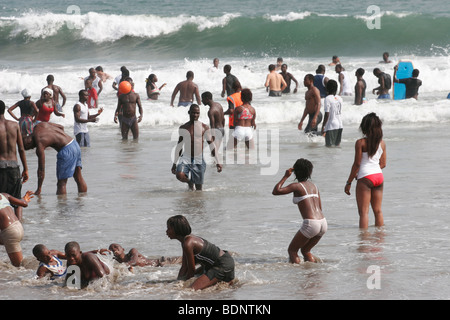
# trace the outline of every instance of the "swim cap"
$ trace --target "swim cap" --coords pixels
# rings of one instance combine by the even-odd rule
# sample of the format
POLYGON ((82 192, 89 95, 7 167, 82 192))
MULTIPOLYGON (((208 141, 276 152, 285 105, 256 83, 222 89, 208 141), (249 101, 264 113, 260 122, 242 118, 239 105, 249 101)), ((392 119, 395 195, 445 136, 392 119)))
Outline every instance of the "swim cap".
POLYGON ((47 92, 51 95, 49 96, 53 96, 53 90, 49 88, 45 88, 44 90, 43 88, 43 93, 47 92))
POLYGON ((26 89, 25 89, 21 91, 21 93, 24 98, 31 97, 31 92, 26 89))

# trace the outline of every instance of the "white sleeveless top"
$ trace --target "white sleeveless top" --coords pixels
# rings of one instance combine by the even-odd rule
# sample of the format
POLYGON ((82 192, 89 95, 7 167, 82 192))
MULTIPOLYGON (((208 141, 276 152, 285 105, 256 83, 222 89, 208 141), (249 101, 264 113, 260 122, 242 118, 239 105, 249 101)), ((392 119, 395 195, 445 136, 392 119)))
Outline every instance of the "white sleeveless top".
MULTIPOLYGON (((87 133, 88 131, 87 123, 81 123, 74 121, 74 135, 76 135, 79 133, 87 133)), ((76 104, 80 106, 80 118, 83 119, 88 119, 89 112, 88 107, 87 105, 80 102, 76 102, 78 103, 76 104)))
POLYGON ((345 75, 344 76, 342 88, 342 93, 345 94, 350 94, 352 93, 352 89, 350 84, 350 80, 348 75, 347 72, 343 71, 341 71, 341 74, 345 75))
POLYGON ((359 171, 357 175, 357 179, 359 179, 369 175, 378 173, 382 173, 382 170, 379 163, 381 157, 383 153, 383 150, 380 143, 376 153, 371 157, 369 158, 367 152, 363 152, 361 161, 359 171))

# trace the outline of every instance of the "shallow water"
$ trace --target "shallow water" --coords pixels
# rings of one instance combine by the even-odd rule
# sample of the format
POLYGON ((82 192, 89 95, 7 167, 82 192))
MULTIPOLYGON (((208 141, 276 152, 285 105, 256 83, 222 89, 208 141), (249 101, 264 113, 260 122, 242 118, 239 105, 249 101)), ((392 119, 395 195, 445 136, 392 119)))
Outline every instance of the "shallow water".
MULTIPOLYGON (((68 97, 64 119, 52 116, 52 121, 64 125, 68 134, 73 135, 73 106, 90 67, 100 65, 114 78, 122 65, 128 66, 143 103, 144 113, 138 142, 122 141, 117 124, 112 123, 117 100, 109 79, 100 96, 99 106, 105 109, 98 123, 89 124, 92 146, 82 150, 83 174, 88 186, 87 194, 77 195, 75 183, 69 179, 67 196, 56 196, 56 151, 47 149, 46 177, 41 196, 34 198, 24 213, 25 237, 22 244, 25 260, 22 268, 12 268, 4 249, 0 248, 0 300, 85 300, 89 299, 196 300, 404 299, 449 299, 448 201, 450 100, 446 99, 450 85, 450 63, 448 42, 449 6, 440 2, 409 1, 407 8, 403 2, 379 1, 381 29, 371 30, 366 25, 372 14, 366 11, 372 3, 350 1, 331 8, 329 2, 289 1, 274 13, 272 1, 246 1, 245 5, 216 2, 202 3, 137 1, 107 2, 78 1, 79 14, 72 14, 64 2, 48 4, 45 0, 31 3, 19 1, 4 4, 0 24, 0 37, 5 45, 0 48, 0 97, 9 107, 21 98, 20 91, 27 87, 36 101, 48 73, 53 75, 68 97), (114 263, 114 273, 82 290, 63 288, 61 283, 33 279, 38 264, 30 252, 35 244, 44 242, 49 248, 62 250, 68 241, 78 241, 84 251, 107 247, 114 241, 128 250, 134 247, 148 257, 181 256, 181 244, 166 237, 166 219, 175 214, 186 214, 194 233, 231 252, 236 262, 236 282, 231 286, 221 284, 199 293, 187 288, 190 282, 175 281, 180 265, 134 268, 134 272, 114 263), (253 92, 253 103, 257 111, 257 150, 249 157, 223 149, 224 171, 217 173, 209 157, 203 192, 190 192, 170 171, 178 127, 189 119, 185 108, 169 108, 171 91, 190 69, 201 92, 211 91, 216 101, 227 107, 220 96, 224 64, 230 64, 234 75, 253 92), (344 97, 342 117, 344 126, 341 148, 326 148, 322 137, 307 137, 296 129, 304 104, 303 77, 325 63, 327 78, 337 80, 337 75, 328 64, 333 54, 339 55, 353 86, 355 69, 364 67, 368 102, 361 106, 353 106, 353 97, 344 97), (385 228, 374 228, 372 213, 368 231, 359 230, 355 195, 347 196, 343 190, 353 161, 355 140, 361 137, 358 126, 363 116, 372 111, 381 116, 387 149, 383 206, 385 228), (272 196, 272 188, 299 157, 310 159, 314 165, 313 180, 320 189, 323 209, 330 228, 312 252, 323 261, 317 264, 305 263, 295 266, 288 263, 287 246, 301 225, 301 216, 289 196, 272 196), (379 85, 371 72, 375 66, 392 75, 393 65, 401 59, 412 60, 423 82, 418 101, 377 101, 371 90, 379 85), (263 86, 269 64, 274 63, 279 55, 299 82, 299 92, 276 99, 269 98, 263 86), (157 74, 159 86, 167 82, 158 101, 145 101, 145 80, 151 72, 157 74), (390 51, 393 64, 378 64, 385 49, 390 51), (219 72, 208 72, 214 57, 220 57, 219 72), (228 11, 239 6, 242 10, 236 15, 228 11)), ((36 190, 37 160, 34 151, 27 151, 30 179, 22 190, 36 190)), ((200 121, 207 122, 206 107, 202 106, 200 121)))
MULTIPOLYGON (((356 128, 347 127, 341 148, 325 148, 322 137, 311 139, 298 133, 293 123, 279 130, 279 170, 275 175, 261 175, 262 164, 253 165, 226 163, 222 173, 216 173, 211 163, 207 168, 203 192, 191 192, 172 175, 170 153, 175 143, 170 140, 172 128, 154 130, 143 127, 139 141, 122 141, 117 127, 91 129, 92 147, 83 149, 83 174, 88 184, 88 194, 78 195, 74 181, 69 180, 67 196, 56 196, 55 151, 47 150, 47 173, 42 196, 34 198, 24 213, 25 238, 22 242, 25 259, 24 267, 17 269, 10 266, 5 251, 0 251, 1 271, 0 298, 5 299, 254 299, 447 299, 450 295, 446 268, 448 259, 448 206, 446 194, 449 136, 445 124, 428 127, 419 127, 406 124, 385 125, 384 132, 387 145, 388 164, 384 172, 386 178, 383 203, 385 228, 374 228, 372 214, 368 231, 359 230, 355 197, 344 195, 343 189, 352 163, 354 141, 361 135, 356 128), (136 247, 142 254, 153 257, 182 255, 180 244, 167 238, 165 225, 167 218, 176 214, 186 215, 195 233, 231 252, 236 261, 236 281, 232 286, 222 285, 203 292, 194 292, 186 288, 189 283, 175 281, 179 265, 136 268, 131 272, 117 264, 111 277, 95 282, 86 289, 79 291, 63 288, 60 283, 33 279, 37 264, 31 253, 32 247, 39 242, 61 251, 67 241, 78 241, 84 251, 109 247, 112 242, 121 243, 126 250, 136 247), (300 225, 301 217, 289 196, 272 196, 271 189, 298 157, 309 158, 314 164, 313 179, 320 189, 324 213, 329 223, 329 230, 312 252, 323 261, 317 264, 307 263, 295 266, 288 263, 287 246, 300 225), (379 274, 379 288, 369 289, 371 285, 371 265, 379 274), (435 156, 437 147, 440 151, 440 157, 435 156)), ((27 151, 31 177, 24 188, 34 190, 37 164, 34 151, 27 151)), ((271 125, 261 127, 274 131, 271 125)))

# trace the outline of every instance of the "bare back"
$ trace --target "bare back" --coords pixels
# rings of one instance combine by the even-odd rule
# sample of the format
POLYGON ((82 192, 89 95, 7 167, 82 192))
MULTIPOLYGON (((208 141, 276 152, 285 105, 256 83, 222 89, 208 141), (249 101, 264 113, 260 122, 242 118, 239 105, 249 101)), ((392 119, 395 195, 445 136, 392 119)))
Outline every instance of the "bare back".
POLYGON ((292 184, 294 191, 294 197, 307 197, 297 203, 298 207, 303 219, 317 219, 319 220, 324 218, 322 211, 321 202, 319 191, 317 187, 314 183, 307 181, 292 184))
POLYGON ((52 95, 53 100, 55 103, 59 103, 59 97, 62 92, 61 88, 59 86, 52 84, 48 85, 47 88, 51 89, 53 92, 53 97, 52 95))
POLYGON ((17 123, 9 120, 4 119, 0 121, 0 160, 8 160, 17 161, 17 151, 16 147, 18 143, 20 137, 19 127, 17 123))
POLYGON ((211 128, 223 128, 224 126, 224 112, 222 107, 220 103, 214 102, 211 106, 209 112, 208 111, 208 116, 210 120, 210 124, 211 128))
POLYGON ((74 139, 69 136, 64 132, 64 128, 61 126, 56 124, 44 122, 39 122, 35 127, 33 133, 34 141, 36 145, 37 149, 44 149, 48 147, 52 147, 54 149, 59 152, 66 145, 74 139))
POLYGON ((190 80, 187 80, 180 83, 179 84, 179 88, 180 94, 179 101, 184 102, 192 102, 194 101, 194 97, 196 96, 198 91, 198 87, 194 82, 190 80))
POLYGON ((274 91, 281 91, 283 86, 284 89, 287 85, 282 75, 278 73, 274 72, 271 72, 267 77, 265 86, 274 91))
POLYGON ((13 208, 10 206, 8 206, 0 210, 0 230, 3 230, 10 226, 14 222, 19 220, 16 215, 13 208))

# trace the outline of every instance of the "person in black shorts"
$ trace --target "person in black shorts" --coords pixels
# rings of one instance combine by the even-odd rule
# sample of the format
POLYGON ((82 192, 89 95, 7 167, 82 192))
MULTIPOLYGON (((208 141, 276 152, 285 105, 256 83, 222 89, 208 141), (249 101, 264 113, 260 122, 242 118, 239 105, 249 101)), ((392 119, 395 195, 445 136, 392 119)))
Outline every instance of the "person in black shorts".
POLYGON ((200 237, 191 234, 191 228, 186 218, 180 214, 167 219, 167 229, 166 234, 171 239, 176 239, 180 241, 183 250, 182 263, 178 276, 178 280, 187 280, 193 277, 197 274, 202 274, 189 286, 196 290, 201 290, 216 284, 221 281, 230 283, 235 277, 234 271, 235 267, 234 260, 228 252, 219 248, 215 245, 200 237), (196 270, 195 267, 196 263, 201 264, 200 268, 196 270))
MULTIPOLYGON (((17 122, 5 119, 4 113, 6 107, 4 102, 0 100, 0 192, 8 193, 10 195, 21 200, 22 183, 25 183, 28 179, 28 168, 26 158, 25 150, 19 125, 17 122), (19 164, 17 160, 17 152, 18 152, 23 166, 23 170, 21 174, 19 164)), ((22 218, 22 207, 13 205, 17 217, 20 221, 22 218)))

